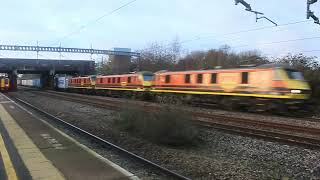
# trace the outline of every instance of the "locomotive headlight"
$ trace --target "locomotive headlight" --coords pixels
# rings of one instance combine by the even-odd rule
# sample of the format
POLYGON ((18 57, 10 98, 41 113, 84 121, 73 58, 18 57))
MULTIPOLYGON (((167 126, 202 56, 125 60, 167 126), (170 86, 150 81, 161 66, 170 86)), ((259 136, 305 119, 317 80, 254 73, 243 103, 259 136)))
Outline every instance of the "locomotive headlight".
POLYGON ((291 93, 296 94, 300 94, 301 92, 301 90, 291 90, 291 93))

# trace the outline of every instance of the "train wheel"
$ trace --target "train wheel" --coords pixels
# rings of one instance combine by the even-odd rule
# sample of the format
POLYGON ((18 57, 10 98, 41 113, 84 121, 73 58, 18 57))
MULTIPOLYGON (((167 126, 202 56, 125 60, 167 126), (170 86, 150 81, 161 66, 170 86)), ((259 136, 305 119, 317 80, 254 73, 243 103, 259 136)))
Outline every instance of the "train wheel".
POLYGON ((222 99, 221 100, 219 104, 223 106, 221 107, 226 110, 231 110, 229 111, 235 110, 237 106, 236 107, 236 102, 234 102, 231 98, 227 97, 225 97, 222 99))
POLYGON ((261 99, 251 99, 249 104, 248 105, 248 111, 251 112, 260 113, 270 111, 268 110, 273 109, 273 107, 271 107, 269 102, 267 100, 261 99))
POLYGON ((279 115, 286 116, 290 115, 290 113, 289 113, 287 105, 282 103, 277 103, 275 104, 276 108, 273 112, 274 113, 279 115))

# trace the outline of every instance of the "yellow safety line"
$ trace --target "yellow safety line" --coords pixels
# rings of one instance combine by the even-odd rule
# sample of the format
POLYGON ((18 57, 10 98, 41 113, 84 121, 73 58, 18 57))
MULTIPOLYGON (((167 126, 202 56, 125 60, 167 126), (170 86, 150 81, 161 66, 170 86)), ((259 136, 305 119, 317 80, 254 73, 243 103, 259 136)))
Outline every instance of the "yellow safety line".
POLYGON ((89 89, 96 90, 94 89, 98 90, 115 90, 130 91, 136 91, 140 92, 142 91, 146 91, 146 90, 142 88, 140 89, 136 88, 138 89, 119 88, 110 88, 96 87, 93 89, 92 87, 79 87, 69 86, 69 88, 80 89, 89 89))
POLYGON ((0 153, 2 158, 6 173, 8 180, 17 180, 17 177, 16 172, 14 168, 8 152, 5 146, 5 144, 1 135, 0 133, 0 153))

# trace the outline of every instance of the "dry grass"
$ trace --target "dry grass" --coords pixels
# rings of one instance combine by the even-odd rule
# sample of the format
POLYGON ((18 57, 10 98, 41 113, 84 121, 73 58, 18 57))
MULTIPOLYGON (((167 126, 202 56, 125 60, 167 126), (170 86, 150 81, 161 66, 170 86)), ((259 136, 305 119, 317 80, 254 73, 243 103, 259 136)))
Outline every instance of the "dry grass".
POLYGON ((147 112, 143 109, 139 108, 124 108, 120 111, 119 116, 115 123, 117 127, 121 130, 125 130, 134 135, 139 136, 157 143, 169 145, 178 146, 192 145, 196 144, 198 137, 198 131, 196 127, 192 124, 190 115, 183 112, 171 109, 167 107, 163 109, 156 113, 151 113, 147 112))

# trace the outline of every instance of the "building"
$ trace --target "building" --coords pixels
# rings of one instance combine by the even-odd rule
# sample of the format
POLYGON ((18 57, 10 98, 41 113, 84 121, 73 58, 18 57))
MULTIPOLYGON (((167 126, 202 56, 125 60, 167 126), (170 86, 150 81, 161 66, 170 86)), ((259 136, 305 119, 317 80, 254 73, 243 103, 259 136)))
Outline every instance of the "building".
MULTIPOLYGON (((130 56, 120 55, 111 55, 110 54, 109 59, 111 63, 111 69, 113 74, 119 74, 128 73, 130 70, 131 61, 131 57, 130 56)), ((131 52, 131 49, 129 48, 115 48, 112 50, 116 51, 125 52, 131 52)))

